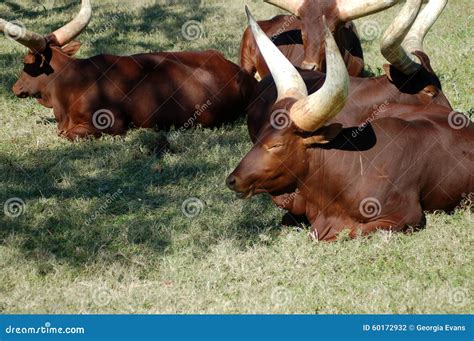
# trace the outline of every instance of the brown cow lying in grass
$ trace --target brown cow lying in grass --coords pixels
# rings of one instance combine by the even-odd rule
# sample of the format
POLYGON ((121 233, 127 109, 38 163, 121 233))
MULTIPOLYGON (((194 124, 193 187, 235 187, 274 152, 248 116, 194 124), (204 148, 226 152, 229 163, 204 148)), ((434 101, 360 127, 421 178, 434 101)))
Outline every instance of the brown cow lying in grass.
MULTIPOLYGON (((382 229, 402 231, 410 227, 419 227, 425 224, 424 210, 450 210, 460 203, 465 193, 474 192, 474 124, 464 115, 457 113, 455 120, 450 109, 440 105, 420 106, 390 104, 387 108, 384 118, 378 118, 364 128, 352 127, 345 128, 334 120, 346 103, 349 90, 349 78, 345 65, 330 31, 326 28, 326 56, 328 70, 324 85, 315 93, 308 95, 306 85, 298 72, 282 55, 270 54, 266 61, 272 71, 279 94, 271 109, 272 112, 286 112, 290 121, 282 126, 266 125, 258 133, 257 142, 227 179, 227 185, 243 199, 259 193, 268 193, 274 196, 297 192, 303 211, 291 213, 304 214, 312 226, 312 237, 321 240, 334 240, 341 231, 348 228, 352 237, 382 229), (391 110, 395 112, 397 117, 390 117, 391 110), (462 120, 463 125, 453 124, 462 120)), ((265 34, 259 30, 255 21, 248 13, 252 30, 263 42, 261 46, 269 47, 265 34)))
POLYGON ((60 133, 70 139, 92 135, 99 136, 104 133, 116 135, 125 133, 130 125, 147 128, 167 129, 173 126, 188 128, 199 124, 205 127, 214 127, 234 120, 244 113, 248 96, 256 82, 253 78, 217 51, 162 53, 150 53, 124 57, 108 55, 99 55, 85 60, 72 57, 80 47, 79 43, 71 41, 84 30, 90 20, 92 12, 90 0, 82 0, 81 12, 70 23, 45 37, 29 31, 21 32, 20 27, 0 19, 0 30, 31 49, 24 59, 23 72, 13 88, 14 94, 20 98, 35 97, 40 104, 53 109, 60 133))

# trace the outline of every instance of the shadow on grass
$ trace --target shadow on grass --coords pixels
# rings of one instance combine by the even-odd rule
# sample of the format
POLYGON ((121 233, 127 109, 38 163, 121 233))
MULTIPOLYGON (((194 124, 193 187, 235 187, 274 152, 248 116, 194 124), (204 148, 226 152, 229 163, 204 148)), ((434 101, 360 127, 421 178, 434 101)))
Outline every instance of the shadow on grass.
POLYGON ((124 54, 122 46, 126 45, 129 51, 137 51, 137 53, 152 52, 160 52, 172 49, 177 39, 185 39, 182 34, 183 25, 190 20, 201 22, 211 13, 209 9, 201 6, 201 1, 187 1, 183 10, 173 5, 154 4, 150 6, 144 7, 136 11, 130 11, 124 7, 119 7, 120 11, 113 12, 109 11, 99 13, 98 18, 108 18, 109 22, 98 20, 83 33, 78 39, 83 41, 85 45, 89 47, 91 55, 106 53, 124 54), (164 40, 155 40, 152 42, 145 42, 142 37, 154 34, 161 34, 165 36, 164 40), (113 41, 114 45, 109 44, 113 41), (97 32, 106 34, 97 34, 97 32))
MULTIPOLYGON (((55 259, 68 264, 80 266, 98 260, 104 262, 133 257, 137 254, 154 256, 164 254, 172 248, 173 232, 170 227, 178 226, 178 233, 187 234, 193 222, 182 218, 181 205, 186 196, 186 190, 192 192, 201 179, 222 172, 222 164, 202 157, 181 157, 173 167, 160 169, 164 156, 156 152, 158 134, 148 131, 137 134, 129 141, 109 139, 77 143, 66 143, 44 148, 32 148, 26 153, 0 152, 0 198, 3 202, 12 197, 21 198, 26 204, 26 211, 16 219, 0 214, 0 243, 13 244, 21 250, 25 258, 34 260, 55 259)), ((180 6, 155 4, 135 11, 103 11, 98 4, 94 15, 97 19, 78 39, 89 43, 88 54, 125 52, 138 49, 143 52, 169 49, 177 39, 184 39, 181 32, 182 26, 189 20, 204 21, 208 15, 215 14, 200 6, 200 1, 190 1, 180 6), (108 29, 98 32, 106 19, 115 14, 119 16, 108 29), (146 42, 142 36, 155 34, 165 35, 166 40, 146 42)), ((53 15, 59 11, 73 15, 79 6, 74 2, 56 4, 51 11, 35 3, 34 10, 7 0, 5 4, 12 11, 4 18, 8 20, 25 20, 26 25, 48 15, 47 22, 39 33, 48 33, 64 24, 64 20, 53 15)), ((260 213, 246 210, 232 226, 229 237, 244 245, 257 241, 263 225, 255 216, 260 213), (253 225, 248 221, 258 221, 253 225)), ((243 139, 234 132, 228 136, 206 135, 207 144, 230 150, 243 139)), ((0 96, 11 96, 11 87, 16 80, 14 73, 9 70, 0 73, 0 96)), ((18 64, 20 71, 22 55, 17 52, 0 54, 5 66, 18 64)), ((203 253, 220 239, 209 241, 204 238, 199 251, 203 253)), ((255 199, 258 207, 268 207, 268 201, 262 197, 255 199)), ((224 187, 225 174, 219 175, 219 188, 224 187)), ((233 193, 218 195, 224 203, 233 193)), ((187 146, 178 146, 178 153, 185 153, 187 146)), ((225 205, 218 208, 217 216, 227 209, 225 205)), ((55 124, 49 117, 47 123, 55 124)), ((220 235, 218 229, 213 235, 220 235)))
MULTIPOLYGON (((14 197, 19 198, 25 202, 25 212, 17 218, 0 215, 0 237, 2 242, 10 246, 13 240, 18 240, 16 246, 21 249, 25 258, 36 260, 53 258, 74 266, 79 266, 99 260, 106 263, 125 258, 132 258, 138 254, 154 257, 167 253, 173 248, 172 234, 189 234, 194 222, 184 217, 182 211, 182 201, 195 191, 206 187, 200 179, 205 176, 222 172, 222 166, 216 161, 207 161, 203 158, 178 157, 178 162, 172 167, 161 167, 163 158, 173 154, 161 154, 157 145, 161 145, 164 134, 146 130, 134 135, 129 141, 110 139, 63 144, 54 148, 32 150, 28 153, 13 157, 5 153, 0 154, 0 172, 3 176, 0 181, 2 204, 8 199, 14 197), (85 167, 88 171, 80 172, 85 167)), ((258 207, 266 208, 269 204, 262 198, 256 198, 261 202, 253 212, 246 210, 232 226, 230 238, 239 241, 243 246, 257 242, 263 227, 248 225, 248 221, 258 221, 258 207)), ((222 148, 229 148, 239 140, 238 136, 228 139, 214 137, 212 145, 222 144, 222 148)), ((219 238, 207 243, 207 238, 200 242, 199 253, 204 254, 219 238)), ((219 207, 217 212, 209 214, 218 216, 226 209, 225 205, 219 207)), ((216 194, 224 202, 231 196, 230 192, 226 195, 216 194)), ((213 234, 219 236, 220 230, 215 230, 213 234)), ((214 229, 203 222, 206 229, 214 229)))

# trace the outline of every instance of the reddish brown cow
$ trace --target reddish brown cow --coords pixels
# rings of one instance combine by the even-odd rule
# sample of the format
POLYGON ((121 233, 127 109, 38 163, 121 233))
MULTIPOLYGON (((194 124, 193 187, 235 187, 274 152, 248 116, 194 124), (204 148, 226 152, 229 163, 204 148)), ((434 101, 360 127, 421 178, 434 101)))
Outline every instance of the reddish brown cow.
MULTIPOLYGON (((347 48, 350 54, 352 54, 351 49, 360 44, 357 36, 347 35, 341 35, 344 30, 344 25, 352 20, 384 10, 396 4, 400 0, 327 0, 323 1, 307 0, 264 0, 267 2, 288 11, 301 19, 301 29, 305 55, 301 66, 303 69, 325 71, 324 56, 324 49, 323 28, 321 23, 321 19, 323 15, 327 18, 327 22, 331 31, 338 37, 349 37, 347 48)), ((355 50, 354 58, 347 59, 349 68, 359 68, 361 72, 363 68, 362 52, 359 57, 355 50), (353 67, 351 63, 357 63, 353 67)), ((336 40, 340 47, 344 45, 343 41, 336 40)), ((352 75, 357 76, 359 75, 350 73, 352 75)), ((349 58, 343 53, 344 57, 349 58)))
MULTIPOLYGON (((121 57, 109 55, 101 55, 86 59, 78 59, 71 56, 79 49, 81 43, 71 42, 89 23, 92 11, 90 0, 82 0, 81 11, 75 19, 65 26, 45 37, 28 31, 15 39, 31 49, 25 58, 23 72, 13 88, 14 94, 20 98, 29 97, 37 98, 39 103, 53 109, 60 133, 70 139, 91 135, 99 137, 102 133, 115 134, 124 134, 131 124, 137 127, 166 129, 172 126, 188 128, 199 124, 205 127, 214 127, 234 120, 244 113, 248 96, 256 81, 238 66, 227 60, 218 51, 162 53, 152 53, 121 57)), ((13 37, 18 27, 1 19, 0 29, 13 37)))
MULTIPOLYGON (((258 141, 227 179, 227 185, 243 199, 259 193, 269 193, 274 196, 294 192, 297 188, 304 203, 304 213, 312 225, 312 237, 321 240, 334 240, 341 231, 348 228, 352 237, 382 229, 398 231, 424 226, 424 210, 450 210, 458 204, 466 193, 474 192, 474 124, 465 116, 457 112, 455 120, 449 109, 443 106, 431 105, 427 107, 391 104, 386 115, 390 116, 390 111, 396 111, 399 117, 387 117, 376 119, 362 129, 355 127, 345 127, 333 120, 344 106, 349 92, 349 76, 330 31, 326 27, 325 34, 326 45, 327 75, 323 86, 312 95, 308 95, 304 81, 288 61, 280 58, 280 70, 276 74, 268 63, 277 84, 278 96, 271 110, 288 112, 290 120, 287 125, 276 127, 269 125, 259 132, 258 141), (403 119, 403 110, 410 119, 403 119)), ((256 23, 250 19, 253 30, 257 30, 256 23)))
MULTIPOLYGON (((420 58, 421 65, 413 75, 406 75, 392 65, 386 66, 389 76, 376 77, 368 79, 350 78, 349 93, 350 95, 346 104, 335 120, 345 126, 361 125, 382 116, 387 112, 386 108, 389 103, 397 103, 425 105, 429 103, 435 103, 451 109, 450 104, 442 92, 440 82, 430 67, 428 57, 421 51, 423 44, 423 39, 427 32, 444 8, 446 1, 430 2, 415 20, 415 16, 421 5, 421 0, 409 0, 389 28, 384 36, 382 52, 387 55, 386 51, 393 51, 396 58, 391 59, 392 63, 403 70, 410 67, 418 67, 416 63, 409 57, 402 46, 410 42, 411 48, 420 58)), ((256 88, 248 110, 248 125, 250 136, 253 142, 257 140, 261 130, 272 123, 278 125, 279 121, 284 123, 288 120, 278 112, 272 111, 272 107, 277 98, 277 90, 272 78, 268 77, 258 84, 256 88)), ((277 205, 289 211, 283 218, 283 224, 291 225, 306 221, 304 216, 305 202, 297 192, 271 198, 277 205)), ((324 81, 326 75, 313 71, 302 71, 302 75, 309 93, 312 94, 320 88, 324 81)), ((273 60, 276 55, 282 56, 277 52, 271 53, 271 44, 267 45, 267 49, 262 49, 264 57, 273 60)), ((275 70, 280 70, 280 62, 273 66, 275 70)), ((398 111, 390 110, 391 115, 396 115, 398 111)), ((258 33, 265 40, 265 35, 258 33)))
MULTIPOLYGON (((279 15, 269 20, 258 21, 259 25, 266 34, 271 38, 273 42, 291 63, 296 66, 300 66, 304 59, 304 48, 301 33, 301 20, 293 15, 279 15)), ((351 21, 338 27, 334 34, 336 41, 343 56, 349 73, 349 75, 358 77, 363 75, 364 65, 362 48, 360 42, 355 26, 351 21)), ((253 75, 257 75, 262 79, 270 74, 269 70, 260 52, 250 29, 248 27, 244 32, 240 47, 240 64, 243 69, 253 75)))

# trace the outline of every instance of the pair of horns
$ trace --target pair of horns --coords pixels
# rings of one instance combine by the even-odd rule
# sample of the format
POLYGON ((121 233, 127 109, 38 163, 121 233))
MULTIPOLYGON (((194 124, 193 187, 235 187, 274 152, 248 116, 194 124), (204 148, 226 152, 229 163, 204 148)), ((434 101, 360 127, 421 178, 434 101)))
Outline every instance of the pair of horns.
MULTIPOLYGON (((384 10, 396 4, 400 0, 334 0, 334 2, 338 11, 338 16, 341 21, 349 21, 384 10)), ((295 15, 300 15, 299 10, 306 0, 264 0, 265 2, 281 8, 295 15)))
MULTIPOLYGON (((51 36, 55 38, 55 42, 62 46, 68 43, 81 33, 87 26, 90 21, 92 14, 92 9, 90 0, 82 0, 80 12, 78 14, 74 19, 62 27, 52 33, 51 36)), ((33 32, 29 31, 18 25, 2 19, 0 19, 0 32, 4 32, 8 36, 19 42, 21 44, 29 48, 34 52, 41 52, 46 48, 47 42, 46 37, 33 32)))
POLYGON ((423 41, 425 36, 434 23, 436 21, 447 4, 447 0, 430 0, 420 13, 419 12, 422 4, 422 0, 408 0, 403 8, 384 34, 381 44, 381 52, 386 59, 399 70, 407 75, 414 73, 422 66, 412 52, 423 51, 423 41))
POLYGON ((297 100, 290 110, 290 117, 297 127, 304 131, 312 132, 323 126, 325 122, 337 115, 345 104, 348 95, 349 85, 349 76, 344 62, 332 34, 327 26, 324 15, 323 20, 327 70, 325 82, 321 88, 315 93, 308 95, 306 86, 300 74, 272 42, 259 26, 246 6, 246 11, 249 24, 259 49, 275 81, 278 95, 277 101, 286 98, 293 98, 297 100))

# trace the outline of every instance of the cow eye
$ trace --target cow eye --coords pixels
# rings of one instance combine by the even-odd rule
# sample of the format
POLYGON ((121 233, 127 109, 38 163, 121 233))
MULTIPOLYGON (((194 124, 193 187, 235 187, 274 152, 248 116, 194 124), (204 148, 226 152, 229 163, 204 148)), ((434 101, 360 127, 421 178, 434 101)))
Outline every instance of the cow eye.
POLYGON ((282 143, 277 143, 269 147, 266 148, 269 150, 281 147, 285 144, 282 143))

